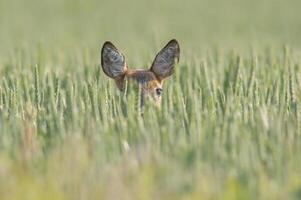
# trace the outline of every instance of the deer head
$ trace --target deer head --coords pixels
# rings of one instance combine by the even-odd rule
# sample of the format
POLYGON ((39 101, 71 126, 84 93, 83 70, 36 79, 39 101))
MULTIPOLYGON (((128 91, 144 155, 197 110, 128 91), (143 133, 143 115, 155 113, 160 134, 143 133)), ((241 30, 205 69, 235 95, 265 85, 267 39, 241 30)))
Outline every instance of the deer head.
POLYGON ((157 54, 150 68, 148 69, 129 69, 124 55, 110 42, 108 41, 104 43, 101 52, 101 65, 103 70, 106 75, 115 80, 116 84, 120 91, 125 91, 126 81, 133 82, 139 86, 140 101, 139 103, 142 110, 146 99, 153 99, 158 106, 161 102, 161 98, 163 91, 163 83, 165 79, 173 74, 174 70, 174 66, 178 63, 180 54, 180 48, 178 43, 174 38, 157 54))

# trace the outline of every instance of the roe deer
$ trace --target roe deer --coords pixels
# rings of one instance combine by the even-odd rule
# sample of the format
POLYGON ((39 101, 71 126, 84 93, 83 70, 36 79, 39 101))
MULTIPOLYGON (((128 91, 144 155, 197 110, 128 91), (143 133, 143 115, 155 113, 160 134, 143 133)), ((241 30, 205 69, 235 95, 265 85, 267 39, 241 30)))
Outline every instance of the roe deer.
POLYGON ((174 66, 178 63, 180 54, 180 48, 178 43, 174 38, 157 54, 150 68, 148 69, 129 69, 124 56, 112 43, 108 41, 104 43, 101 52, 101 62, 102 68, 105 74, 111 78, 115 80, 116 84, 120 91, 124 91, 126 86, 126 80, 133 80, 139 87, 140 100, 139 105, 140 110, 142 110, 146 99, 153 99, 158 106, 161 101, 161 97, 163 90, 163 81, 168 77, 173 74, 174 70, 174 66))

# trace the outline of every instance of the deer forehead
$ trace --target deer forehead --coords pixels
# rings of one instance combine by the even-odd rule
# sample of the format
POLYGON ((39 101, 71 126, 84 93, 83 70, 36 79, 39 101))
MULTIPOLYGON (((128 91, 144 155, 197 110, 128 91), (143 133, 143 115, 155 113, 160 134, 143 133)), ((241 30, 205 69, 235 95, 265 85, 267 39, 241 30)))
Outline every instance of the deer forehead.
POLYGON ((140 84, 142 84, 143 85, 145 89, 152 89, 156 87, 161 87, 162 85, 162 81, 159 81, 153 72, 152 72, 148 70, 143 70, 137 69, 139 70, 129 70, 126 74, 125 76, 129 79, 132 80, 134 80, 140 84))

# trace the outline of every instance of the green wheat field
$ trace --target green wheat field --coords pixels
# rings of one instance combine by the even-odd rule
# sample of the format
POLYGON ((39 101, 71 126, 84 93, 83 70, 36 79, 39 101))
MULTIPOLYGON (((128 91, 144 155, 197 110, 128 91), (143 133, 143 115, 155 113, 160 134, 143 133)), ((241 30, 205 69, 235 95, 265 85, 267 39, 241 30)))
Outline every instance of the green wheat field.
POLYGON ((274 200, 301 199, 301 0, 186 0, 131 0, 127 1, 105 0, 0 0, 0 200, 92 200, 97 199, 120 200, 161 200, 269 199, 274 200), (173 75, 164 83, 161 109, 150 104, 146 106, 143 118, 137 113, 137 98, 133 95, 126 99, 117 89, 115 83, 104 74, 100 66, 100 50, 103 43, 109 40, 125 53, 130 68, 148 68, 156 54, 173 37, 178 40, 181 48, 181 57, 173 75))

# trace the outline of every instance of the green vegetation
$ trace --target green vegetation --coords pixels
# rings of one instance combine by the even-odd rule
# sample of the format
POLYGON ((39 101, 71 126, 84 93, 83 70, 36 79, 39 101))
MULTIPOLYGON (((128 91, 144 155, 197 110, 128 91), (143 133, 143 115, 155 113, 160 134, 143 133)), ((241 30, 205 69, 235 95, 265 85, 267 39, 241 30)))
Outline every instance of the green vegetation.
POLYGON ((300 1, 294 0, 283 1, 277 0, 185 1, 175 0, 149 1, 68 0, 0 0, 0 200, 71 199, 230 199, 301 199, 301 193, 301 47, 300 1), (126 101, 113 82, 105 76, 99 66, 100 48, 104 41, 110 40, 125 53, 130 66, 149 66, 156 52, 172 38, 177 38, 181 46, 181 59, 174 75, 165 82, 161 109, 147 105, 143 120, 136 111, 136 97, 131 94, 126 101))

